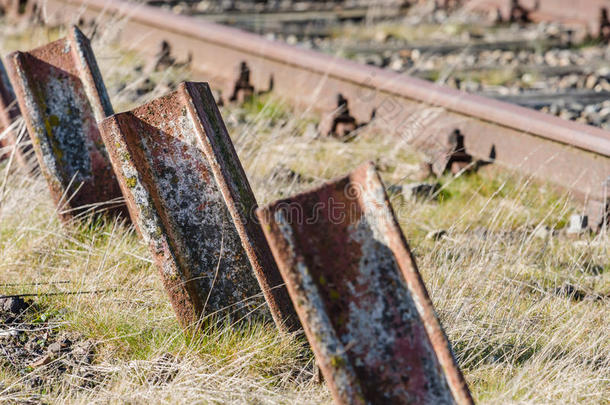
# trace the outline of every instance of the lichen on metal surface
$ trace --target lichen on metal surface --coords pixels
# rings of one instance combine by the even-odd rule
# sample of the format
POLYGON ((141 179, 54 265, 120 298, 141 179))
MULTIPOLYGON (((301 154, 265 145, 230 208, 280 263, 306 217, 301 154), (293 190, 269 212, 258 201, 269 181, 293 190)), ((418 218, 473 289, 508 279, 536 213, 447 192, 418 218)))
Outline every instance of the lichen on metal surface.
POLYGON ((472 402, 458 368, 447 367, 446 342, 439 344, 438 335, 428 324, 433 310, 426 294, 422 292, 423 284, 413 286, 414 278, 408 276, 408 272, 417 271, 410 259, 403 255, 408 249, 394 219, 383 185, 372 165, 365 165, 344 178, 327 184, 315 190, 273 203, 257 212, 308 338, 336 401, 343 404, 362 403, 465 404, 472 402), (403 245, 404 251, 396 245, 397 241, 403 245))
POLYGON ((124 208, 116 201, 121 199, 121 192, 99 133, 96 120, 111 114, 112 110, 88 40, 77 28, 73 27, 67 37, 27 52, 14 52, 8 56, 8 66, 18 102, 24 117, 41 169, 47 180, 61 217, 67 220, 83 210, 95 206, 101 210, 112 208, 116 212, 123 212, 124 208))
MULTIPOLYGON (((144 239, 150 247, 179 320, 186 327, 204 316, 218 312, 237 319, 254 313, 265 316, 269 313, 264 310, 264 299, 252 268, 265 262, 257 257, 266 249, 272 262, 267 246, 253 246, 257 236, 251 232, 246 209, 255 201, 229 139, 208 87, 204 84, 185 83, 176 91, 126 113, 117 114, 103 121, 100 128, 125 196, 132 217, 144 239)), ((287 320, 282 314, 274 314, 274 319, 287 320)), ((257 269, 264 274, 278 268, 257 269)))

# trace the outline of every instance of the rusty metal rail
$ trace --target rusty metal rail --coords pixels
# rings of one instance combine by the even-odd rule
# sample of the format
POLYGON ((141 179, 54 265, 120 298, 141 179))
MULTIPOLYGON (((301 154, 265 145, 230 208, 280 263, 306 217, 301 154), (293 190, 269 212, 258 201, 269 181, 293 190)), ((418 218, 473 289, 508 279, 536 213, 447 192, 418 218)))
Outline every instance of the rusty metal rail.
POLYGON ((450 346, 437 318, 413 258, 393 214, 384 186, 372 164, 365 164, 346 177, 326 184, 311 191, 275 202, 256 211, 311 345, 336 402, 343 404, 472 404, 470 394, 451 352, 450 346))
POLYGON ((0 155, 0 159, 7 157, 12 153, 20 166, 27 167, 26 151, 19 144, 17 134, 11 130, 11 126, 16 118, 20 115, 19 109, 16 103, 15 94, 2 61, 0 61, 0 130, 3 134, 3 138, 0 141, 0 146, 5 150, 0 155))
POLYGON ((97 121, 114 113, 88 40, 77 27, 73 27, 67 37, 27 52, 14 52, 7 57, 9 75, 40 166, 62 219, 69 220, 83 211, 96 210, 109 210, 126 214, 120 189, 98 130, 97 121))
POLYGON ((610 172, 610 132, 566 120, 517 106, 468 94, 404 75, 272 41, 235 29, 168 12, 154 7, 130 4, 120 0, 44 0, 41 6, 42 17, 48 22, 87 21, 98 19, 102 26, 109 16, 129 18, 118 38, 124 47, 153 52, 163 40, 167 40, 176 56, 185 58, 189 53, 193 55, 191 66, 194 72, 216 87, 223 87, 226 94, 230 94, 234 72, 244 60, 250 68, 252 84, 257 88, 266 88, 272 75, 274 82, 274 93, 299 106, 313 106, 322 112, 335 109, 336 96, 339 92, 349 100, 351 112, 359 123, 369 121, 372 110, 376 109, 375 124, 383 131, 397 135, 435 156, 443 155, 449 136, 457 130, 463 135, 466 151, 476 159, 487 160, 562 187, 586 203, 585 210, 595 228, 600 225, 607 211, 610 189, 605 185, 610 172))
POLYGON ((299 330, 299 324, 278 270, 259 225, 254 222, 253 214, 256 202, 207 83, 187 83, 180 84, 179 90, 128 112, 116 114, 102 121, 100 129, 132 218, 143 238, 147 242, 180 323, 186 327, 197 323, 202 316, 215 313, 230 314, 235 320, 260 311, 264 302, 260 292, 261 288, 276 323, 281 330, 299 330))
POLYGON ((555 21, 570 25, 579 25, 585 27, 592 36, 607 35, 603 32, 608 29, 609 20, 603 10, 610 10, 610 0, 588 0, 575 2, 570 0, 520 0, 516 1, 512 0, 466 0, 461 2, 464 7, 477 10, 488 11, 498 11, 502 19, 506 21, 517 21, 521 20, 538 21, 555 21))

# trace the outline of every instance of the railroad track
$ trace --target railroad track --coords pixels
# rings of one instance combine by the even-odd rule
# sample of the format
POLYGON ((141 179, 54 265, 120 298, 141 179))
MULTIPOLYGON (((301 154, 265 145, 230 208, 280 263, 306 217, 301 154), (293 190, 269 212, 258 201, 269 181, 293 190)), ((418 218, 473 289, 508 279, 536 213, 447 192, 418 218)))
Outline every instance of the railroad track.
POLYGON ((435 164, 441 167, 451 160, 451 136, 458 131, 463 135, 465 151, 477 160, 487 161, 516 170, 528 176, 547 181, 569 191, 585 203, 584 210, 594 228, 601 226, 608 214, 610 163, 610 133, 597 128, 567 121, 522 107, 458 91, 404 75, 268 40, 250 33, 162 10, 151 6, 131 4, 120 0, 45 0, 40 5, 43 17, 49 23, 88 22, 95 20, 101 25, 110 18, 128 17, 118 36, 118 42, 124 47, 150 53, 155 51, 161 41, 167 41, 177 59, 192 53, 191 67, 195 75, 228 92, 235 84, 235 71, 242 61, 249 65, 253 87, 264 90, 273 76, 274 94, 298 106, 311 106, 327 115, 336 108, 337 94, 341 93, 349 102, 350 110, 357 122, 367 122, 375 110, 374 124, 382 131, 401 137, 427 152, 435 164))
POLYGON ((556 21, 564 24, 585 26, 591 34, 595 36, 602 34, 608 39, 610 35, 610 23, 602 10, 610 10, 610 0, 590 0, 575 2, 568 0, 520 0, 516 1, 510 0, 462 0, 461 4, 467 8, 486 11, 497 11, 503 20, 510 21, 526 20, 531 21, 556 21))

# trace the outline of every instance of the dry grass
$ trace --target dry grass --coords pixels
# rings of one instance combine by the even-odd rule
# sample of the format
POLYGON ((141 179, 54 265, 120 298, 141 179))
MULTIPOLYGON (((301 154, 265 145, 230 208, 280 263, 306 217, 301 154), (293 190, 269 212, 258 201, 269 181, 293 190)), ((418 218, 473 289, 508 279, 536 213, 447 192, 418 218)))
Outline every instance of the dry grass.
MULTIPOLYGON (((610 395, 610 323, 608 319, 610 284, 610 246, 607 235, 586 235, 575 241, 560 235, 535 236, 540 228, 562 229, 568 215, 578 208, 566 197, 516 174, 491 168, 481 173, 440 179, 443 186, 438 202, 405 201, 398 194, 392 197, 398 217, 475 398, 479 403, 606 403, 610 395), (425 237, 429 231, 444 229, 448 235, 437 242, 425 237), (582 296, 557 292, 566 283, 575 286, 582 296)), ((19 171, 9 172, 5 161, 1 173, 5 180, 0 193, 0 280, 2 294, 38 293, 34 300, 40 308, 30 321, 45 319, 49 328, 74 331, 96 342, 96 354, 86 379, 72 374, 48 386, 31 387, 24 381, 40 370, 0 365, 0 402, 26 400, 60 403, 330 403, 328 390, 311 382, 311 355, 302 336, 280 336, 271 325, 254 322, 230 326, 221 319, 210 320, 208 328, 193 337, 179 330, 148 253, 129 225, 91 220, 62 227, 57 219, 43 179, 19 171), (59 292, 95 292, 84 294, 44 295, 59 292)), ((266 99, 222 111, 260 204, 344 173, 366 160, 376 160, 383 169, 382 175, 388 184, 409 183, 421 156, 399 140, 371 131, 348 143, 309 136, 314 118, 308 111, 291 111, 278 100, 266 99), (301 175, 301 180, 272 174, 286 172, 285 167, 301 175)), ((117 110, 136 105, 166 90, 169 85, 189 76, 187 71, 172 70, 151 75, 157 91, 138 96, 133 91, 147 76, 133 73, 132 67, 140 62, 135 54, 124 58, 102 35, 95 44, 100 65, 117 110), (131 84, 121 90, 123 80, 131 84)), ((28 35, 28 45, 45 43, 47 31, 28 35)), ((5 40, 5 49, 21 42, 5 40)))

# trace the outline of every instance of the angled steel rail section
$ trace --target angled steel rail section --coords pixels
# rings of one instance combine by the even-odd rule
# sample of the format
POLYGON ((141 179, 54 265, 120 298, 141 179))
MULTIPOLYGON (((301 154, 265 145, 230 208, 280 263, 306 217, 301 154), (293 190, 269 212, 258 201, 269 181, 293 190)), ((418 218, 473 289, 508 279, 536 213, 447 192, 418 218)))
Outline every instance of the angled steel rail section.
POLYGON ((91 209, 111 211, 118 214, 127 214, 122 199, 121 192, 99 133, 97 121, 114 113, 88 39, 78 28, 72 27, 66 37, 26 52, 14 52, 7 56, 7 69, 41 169, 46 179, 53 198, 58 208, 58 214, 65 221, 91 209))
POLYGON ((149 247, 180 323, 185 327, 196 325, 203 316, 215 313, 231 314, 236 320, 254 313, 264 314, 263 295, 280 330, 299 330, 300 326, 281 277, 260 227, 254 220, 256 201, 232 144, 208 85, 204 83, 185 82, 176 91, 129 111, 112 115, 100 123, 100 130, 127 203, 132 219, 149 247))
POLYGON ((360 166, 346 177, 325 184, 313 190, 275 202, 257 211, 261 223, 307 336, 337 404, 473 404, 470 393, 451 352, 450 345, 443 331, 409 248, 395 218, 383 184, 371 163, 360 166))

